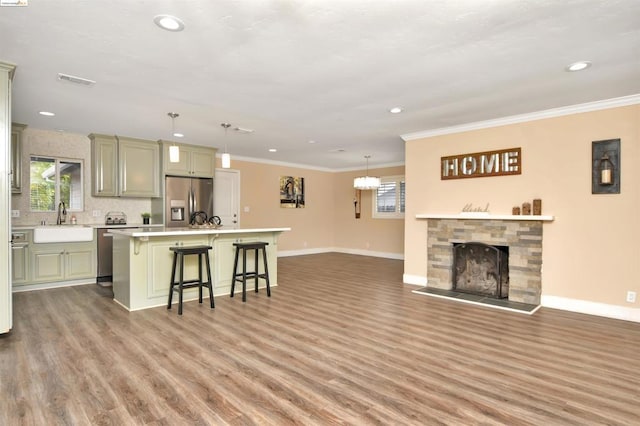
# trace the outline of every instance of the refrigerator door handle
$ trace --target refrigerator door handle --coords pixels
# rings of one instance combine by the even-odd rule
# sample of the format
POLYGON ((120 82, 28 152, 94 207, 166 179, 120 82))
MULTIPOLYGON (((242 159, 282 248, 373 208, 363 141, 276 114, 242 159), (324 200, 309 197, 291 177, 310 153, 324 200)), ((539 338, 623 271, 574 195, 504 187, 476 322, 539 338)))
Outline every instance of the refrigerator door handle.
POLYGON ((193 212, 199 211, 198 210, 197 201, 195 191, 192 187, 191 192, 191 194, 193 202, 193 212))

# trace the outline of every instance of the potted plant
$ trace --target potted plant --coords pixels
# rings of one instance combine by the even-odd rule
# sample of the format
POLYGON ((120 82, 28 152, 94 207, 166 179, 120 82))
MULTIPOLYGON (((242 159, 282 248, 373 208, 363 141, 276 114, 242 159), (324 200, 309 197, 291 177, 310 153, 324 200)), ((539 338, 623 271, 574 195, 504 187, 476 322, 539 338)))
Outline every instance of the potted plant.
POLYGON ((151 214, 147 212, 143 212, 142 214, 141 212, 141 216, 143 220, 143 224, 149 224, 150 222, 150 220, 151 214))

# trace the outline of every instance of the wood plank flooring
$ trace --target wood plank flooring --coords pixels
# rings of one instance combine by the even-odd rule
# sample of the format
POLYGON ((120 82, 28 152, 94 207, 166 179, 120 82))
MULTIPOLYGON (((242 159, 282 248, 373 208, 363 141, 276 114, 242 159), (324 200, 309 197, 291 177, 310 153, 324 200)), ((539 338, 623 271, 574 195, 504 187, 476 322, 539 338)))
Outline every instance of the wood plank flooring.
POLYGON ((215 311, 194 301, 185 304, 183 317, 161 307, 130 314, 113 302, 110 290, 93 285, 14 294, 14 330, 0 339, 0 425, 102 424, 107 425, 147 424, 152 425, 315 425, 334 424, 435 425, 638 425, 640 417, 640 324, 544 309, 531 316, 468 305, 410 293, 414 286, 402 285, 402 261, 332 253, 279 259, 279 284, 268 299, 264 290, 249 293, 245 305, 240 298, 217 297, 215 311))

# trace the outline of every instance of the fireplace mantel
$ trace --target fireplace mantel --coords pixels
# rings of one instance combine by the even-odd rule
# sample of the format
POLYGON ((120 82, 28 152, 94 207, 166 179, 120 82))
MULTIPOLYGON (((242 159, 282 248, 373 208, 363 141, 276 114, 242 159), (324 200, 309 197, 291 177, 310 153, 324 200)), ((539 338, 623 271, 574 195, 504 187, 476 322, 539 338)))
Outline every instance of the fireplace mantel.
POLYGON ((455 219, 468 220, 472 219, 483 220, 502 220, 525 221, 539 221, 548 222, 554 220, 554 216, 546 215, 495 215, 483 212, 465 212, 457 214, 416 214, 416 219, 455 219))

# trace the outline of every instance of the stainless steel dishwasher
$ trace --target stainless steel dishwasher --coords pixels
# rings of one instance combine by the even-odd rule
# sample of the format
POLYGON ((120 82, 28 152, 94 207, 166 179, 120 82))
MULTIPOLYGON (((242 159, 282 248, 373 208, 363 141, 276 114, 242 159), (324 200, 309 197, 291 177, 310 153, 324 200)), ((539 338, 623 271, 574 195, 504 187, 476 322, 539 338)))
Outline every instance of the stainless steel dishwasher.
POLYGON ((127 226, 127 222, 126 215, 122 212, 108 212, 105 218, 105 227, 101 228, 97 228, 97 283, 102 286, 110 286, 112 281, 113 259, 113 236, 107 232, 111 229, 117 228, 119 229, 136 227, 134 226, 127 226))

